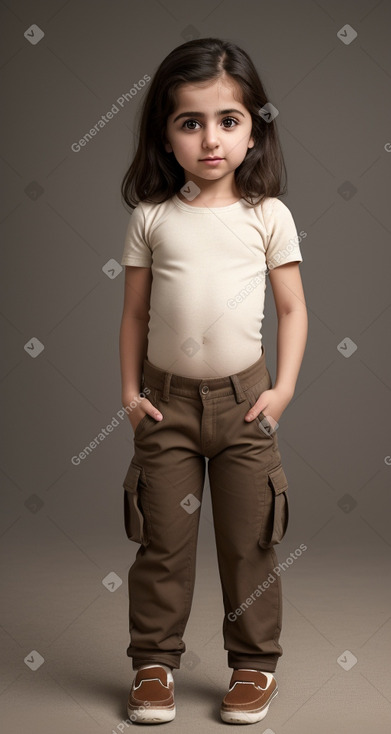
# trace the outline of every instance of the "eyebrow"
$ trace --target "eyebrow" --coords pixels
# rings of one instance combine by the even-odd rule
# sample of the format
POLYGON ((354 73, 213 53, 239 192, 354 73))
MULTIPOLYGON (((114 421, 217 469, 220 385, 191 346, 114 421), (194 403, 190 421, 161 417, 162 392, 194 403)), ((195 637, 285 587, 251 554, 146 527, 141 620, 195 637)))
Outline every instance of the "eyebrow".
MULTIPOLYGON (((184 112, 175 117, 173 121, 175 123, 179 119, 185 117, 199 117, 203 118, 205 117, 204 113, 195 111, 191 111, 187 112, 184 112)), ((240 110, 234 109, 227 109, 221 110, 216 111, 215 115, 218 116, 226 114, 236 113, 242 115, 244 118, 244 114, 240 110)))

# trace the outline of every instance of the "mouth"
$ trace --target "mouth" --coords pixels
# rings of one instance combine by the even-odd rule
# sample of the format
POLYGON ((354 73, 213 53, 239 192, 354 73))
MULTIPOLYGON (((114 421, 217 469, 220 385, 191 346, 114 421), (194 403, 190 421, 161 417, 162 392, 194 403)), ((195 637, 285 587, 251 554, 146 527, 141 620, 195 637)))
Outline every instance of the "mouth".
POLYGON ((200 159, 202 161, 208 161, 223 160, 223 158, 219 157, 206 157, 208 158, 200 159))

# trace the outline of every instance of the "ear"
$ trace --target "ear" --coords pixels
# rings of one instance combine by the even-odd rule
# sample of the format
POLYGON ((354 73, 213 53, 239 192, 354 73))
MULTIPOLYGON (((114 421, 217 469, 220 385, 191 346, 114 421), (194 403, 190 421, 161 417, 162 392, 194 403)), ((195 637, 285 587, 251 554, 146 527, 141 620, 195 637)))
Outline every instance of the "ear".
POLYGON ((253 137, 250 137, 248 144, 248 148, 253 148, 255 143, 253 137))
POLYGON ((169 142, 165 142, 164 145, 166 152, 171 153, 169 152, 173 152, 172 149, 172 147, 170 143, 169 142))

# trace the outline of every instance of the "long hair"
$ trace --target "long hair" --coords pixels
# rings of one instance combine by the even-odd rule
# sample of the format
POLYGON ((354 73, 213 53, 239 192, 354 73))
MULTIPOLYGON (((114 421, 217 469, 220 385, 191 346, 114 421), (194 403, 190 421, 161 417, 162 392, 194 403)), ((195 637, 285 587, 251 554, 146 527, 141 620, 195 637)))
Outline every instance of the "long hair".
POLYGON ((121 183, 121 196, 133 210, 140 200, 159 203, 169 200, 185 183, 184 172, 172 153, 167 153, 164 147, 167 119, 176 109, 175 92, 181 84, 212 81, 229 74, 238 84, 242 94, 242 103, 251 115, 254 146, 248 150, 244 160, 235 171, 235 182, 242 198, 254 207, 253 198, 259 199, 268 196, 278 196, 286 192, 286 169, 274 119, 268 122, 258 112, 268 101, 264 86, 252 61, 246 52, 234 43, 216 38, 203 38, 189 41, 176 48, 161 62, 152 79, 141 109, 141 120, 138 127, 138 147, 132 162, 121 183), (285 177, 284 188, 280 187, 282 172, 285 177))

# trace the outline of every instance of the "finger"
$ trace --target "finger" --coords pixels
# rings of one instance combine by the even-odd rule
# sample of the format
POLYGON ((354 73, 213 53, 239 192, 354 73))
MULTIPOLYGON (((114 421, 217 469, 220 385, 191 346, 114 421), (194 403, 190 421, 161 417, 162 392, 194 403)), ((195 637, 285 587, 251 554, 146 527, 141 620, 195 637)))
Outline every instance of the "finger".
POLYGON ((256 409, 253 407, 245 416, 245 420, 250 421, 254 419, 257 415, 256 409))

